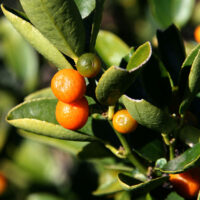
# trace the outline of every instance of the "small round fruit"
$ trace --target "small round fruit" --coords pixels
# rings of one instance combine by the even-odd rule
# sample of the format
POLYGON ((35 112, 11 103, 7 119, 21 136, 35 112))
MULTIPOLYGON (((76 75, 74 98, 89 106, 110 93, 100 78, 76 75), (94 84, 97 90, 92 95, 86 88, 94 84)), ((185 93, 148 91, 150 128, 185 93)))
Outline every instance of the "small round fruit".
POLYGON ((196 197, 200 189, 200 168, 194 168, 179 174, 170 174, 170 181, 172 184, 177 193, 178 193, 185 198, 191 198, 196 197))
POLYGON ((121 133, 125 134, 129 133, 133 131, 137 128, 138 124, 136 120, 130 115, 126 109, 123 109, 118 111, 114 114, 113 119, 113 125, 114 129, 121 133))
POLYGON ((4 175, 0 173, 0 195, 4 193, 7 187, 7 181, 4 175))
POLYGON ((194 39, 195 37, 196 42, 200 43, 200 25, 196 27, 194 31, 194 39))
POLYGON ((64 69, 59 71, 53 76, 53 77, 51 81, 51 88, 54 94, 59 100, 63 102, 68 103, 75 101, 82 98, 86 91, 86 85, 84 77, 79 74, 79 72, 73 69, 64 69))
POLYGON ((85 77, 92 78, 90 77, 94 77, 100 72, 101 66, 101 62, 99 58, 95 54, 91 53, 86 53, 79 57, 78 61, 77 62, 77 67, 76 65, 78 72, 79 70, 79 73, 85 77))
POLYGON ((59 124, 65 128, 68 129, 75 130, 79 129, 84 126, 87 121, 89 113, 89 108, 88 103, 85 97, 82 97, 82 98, 74 102, 70 103, 65 103, 59 100, 56 106, 56 118, 59 124))

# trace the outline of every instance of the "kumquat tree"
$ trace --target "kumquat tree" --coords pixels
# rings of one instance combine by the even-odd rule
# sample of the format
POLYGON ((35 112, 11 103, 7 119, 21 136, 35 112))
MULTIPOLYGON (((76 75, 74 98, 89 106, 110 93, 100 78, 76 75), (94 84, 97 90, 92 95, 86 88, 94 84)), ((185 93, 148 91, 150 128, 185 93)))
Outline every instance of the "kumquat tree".
POLYGON ((0 34, 0 147, 0 199, 7 200, 66 200, 101 200, 185 200, 189 199, 200 200, 200 13, 200 0, 186 0, 114 0, 20 0, 14 3, 4 0, 1 5, 0 34))

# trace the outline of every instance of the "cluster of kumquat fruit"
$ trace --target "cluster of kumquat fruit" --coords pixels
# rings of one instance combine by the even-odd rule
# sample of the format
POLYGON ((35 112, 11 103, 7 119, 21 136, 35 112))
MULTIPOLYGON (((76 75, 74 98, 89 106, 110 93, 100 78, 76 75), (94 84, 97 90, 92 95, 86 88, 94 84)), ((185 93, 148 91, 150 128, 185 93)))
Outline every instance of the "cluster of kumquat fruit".
POLYGON ((71 69, 63 69, 57 72, 54 76, 51 81, 51 88, 54 94, 59 100, 56 106, 56 119, 61 126, 68 129, 75 130, 79 129, 84 126, 87 121, 89 113, 89 108, 87 100, 84 96, 86 91, 86 83, 84 77, 90 78, 96 76, 99 72, 101 68, 101 63, 98 57, 91 53, 86 53, 81 56, 78 60, 77 65, 77 70, 71 69))

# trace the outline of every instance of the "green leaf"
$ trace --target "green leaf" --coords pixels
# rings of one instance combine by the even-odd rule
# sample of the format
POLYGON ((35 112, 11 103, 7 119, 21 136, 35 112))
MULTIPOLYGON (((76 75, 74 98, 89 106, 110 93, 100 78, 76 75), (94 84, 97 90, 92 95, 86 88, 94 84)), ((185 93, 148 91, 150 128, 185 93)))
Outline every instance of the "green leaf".
POLYGON ((52 155, 52 151, 51 153, 50 149, 43 145, 36 142, 34 142, 30 140, 23 140, 13 154, 13 161, 20 167, 25 170, 32 180, 38 183, 60 183, 59 178, 64 175, 62 174, 59 165, 55 165, 56 159, 52 155), (56 176, 59 180, 54 180, 56 176), (34 164, 37 163, 37 165, 34 164))
POLYGON ((57 197, 53 195, 45 193, 35 193, 30 195, 25 199, 28 200, 65 200, 59 197, 57 197))
POLYGON ((135 51, 130 59, 126 68, 128 71, 133 70, 133 69, 145 64, 149 59, 152 53, 151 44, 148 42, 145 43, 137 48, 137 50, 135 51))
POLYGON ((86 145, 80 153, 79 151, 78 157, 81 159, 97 159, 95 158, 99 159, 107 157, 112 157, 113 155, 109 150, 105 148, 105 147, 102 143, 92 142, 93 143, 89 143, 87 146, 86 145))
POLYGON ((96 4, 95 0, 89 0, 85 1, 79 0, 75 0, 75 2, 78 8, 82 18, 86 18, 95 8, 96 4))
POLYGON ((200 160, 200 143, 198 143, 192 148, 190 148, 184 152, 184 153, 170 161, 165 165, 163 166, 165 167, 161 168, 157 169, 165 173, 180 173, 198 164, 200 160))
POLYGON ((121 60, 125 55, 129 53, 129 47, 117 36, 110 32, 101 30, 98 35, 97 37, 95 49, 107 66, 108 69, 111 65, 117 66, 119 65, 121 60))
POLYGON ((160 25, 161 27, 165 28, 169 26, 170 24, 174 23, 179 26, 183 26, 190 18, 191 17, 195 1, 193 0, 175 0, 177 1, 171 0, 166 1, 154 0, 149 0, 149 1, 153 15, 155 19, 160 25))
POLYGON ((33 93, 32 93, 25 97, 25 101, 36 99, 41 98, 53 98, 57 99, 56 98, 53 93, 51 89, 52 88, 46 88, 39 90, 33 93))
POLYGON ((131 200, 131 194, 129 192, 125 191, 119 193, 115 196, 115 200, 131 200))
POLYGON ((189 73, 188 82, 186 87, 183 101, 181 103, 179 110, 180 114, 184 114, 185 112, 189 107, 192 101, 199 91, 200 89, 200 70, 200 49, 196 57, 195 58, 189 73))
POLYGON ((36 53, 28 43, 24 41, 24 40, 16 31, 7 19, 3 18, 0 21, 0 30, 2 46, 3 57, 5 64, 9 67, 12 72, 23 85, 23 89, 24 93, 33 91, 34 90, 38 82, 38 74, 39 62, 36 53))
POLYGON ((102 16, 104 5, 105 0, 96 0, 96 5, 94 13, 93 23, 91 35, 90 44, 90 51, 94 51, 95 46, 98 33, 100 28, 102 16))
POLYGON ((180 27, 186 24, 186 23, 190 18, 192 14, 195 3, 195 0, 175 0, 177 1, 172 1, 171 10, 172 8, 171 14, 172 12, 173 21, 176 25, 180 26, 180 27))
POLYGON ((178 127, 177 121, 166 112, 151 104, 143 99, 139 100, 135 100, 123 95, 122 98, 122 100, 126 108, 133 118, 140 124, 147 127, 148 128, 158 131, 162 133, 170 133, 175 129, 178 127))
POLYGON ((95 91, 97 99, 100 103, 107 105, 113 105, 117 102, 120 97, 131 85, 135 80, 140 71, 140 70, 149 59, 151 55, 151 49, 149 41, 136 50, 133 54, 132 58, 130 60, 128 65, 131 66, 129 71, 122 68, 113 66, 111 67, 106 71, 104 73, 100 79, 95 91), (144 60, 141 62, 141 53, 147 53, 144 60), (140 58, 137 62, 136 56, 137 54, 140 58), (135 59, 135 63, 139 66, 136 66, 134 63, 133 65, 135 59))
POLYGON ((129 143, 132 149, 141 157, 145 159, 149 162, 155 161, 160 158, 166 156, 166 153, 163 145, 163 141, 161 135, 160 135, 155 131, 145 128, 147 127, 142 126, 138 126, 136 130, 135 130, 133 134, 129 134, 129 143))
POLYGON ((188 146, 192 147, 196 144, 200 142, 200 131, 199 129, 192 126, 185 126, 181 128, 179 135, 179 137, 181 140, 182 141, 188 145, 188 146))
POLYGON ((171 99, 172 93, 169 74, 165 68, 162 63, 156 55, 152 55, 149 61, 144 68, 141 74, 142 78, 142 82, 146 92, 147 92, 148 97, 150 98, 152 103, 157 106, 163 108, 169 105, 171 99), (159 88, 158 86, 159 84, 159 88))
POLYGON ((85 31, 81 16, 75 3, 74 0, 50 0, 52 1, 44 0, 20 0, 20 1, 25 12, 30 20, 46 38, 62 52, 75 60, 77 59, 77 55, 79 56, 83 53, 85 44, 85 31))
POLYGON ((19 130, 19 134, 24 137, 32 140, 35 141, 55 147, 63 151, 70 153, 74 155, 77 155, 88 143, 88 142, 70 141, 58 139, 42 135, 38 135, 34 133, 29 132, 24 130, 19 130))
POLYGON ((117 179, 107 184, 103 184, 99 186, 101 187, 96 188, 98 189, 94 191, 93 194, 93 195, 97 196, 106 195, 113 194, 117 192, 123 191, 123 189, 117 180, 117 179))
POLYGON ((6 143, 8 135, 9 128, 10 128, 9 124, 5 121, 5 117, 8 111, 15 105, 16 105, 16 101, 14 96, 8 92, 3 90, 0 90, 0 128, 0 153, 6 143))
POLYGON ((170 26, 170 27, 163 31, 158 30, 157 32, 157 36, 159 47, 159 49, 161 56, 163 62, 171 77, 175 86, 176 84, 177 86, 178 82, 179 75, 181 68, 183 61, 184 63, 185 57, 185 50, 183 42, 183 40, 177 27, 173 25, 170 26))
POLYGON ((190 73, 191 67, 200 49, 200 44, 196 46, 190 53, 186 58, 183 63, 181 67, 181 69, 179 81, 179 91, 182 99, 182 95, 183 96, 187 85, 189 73, 190 73))
POLYGON ((53 63, 60 69, 67 68, 72 68, 72 67, 62 54, 59 52, 57 48, 53 45, 29 22, 25 20, 21 17, 16 15, 13 11, 1 5, 1 8, 4 14, 7 18, 13 25, 21 34, 26 40, 30 42, 31 45, 33 45, 33 47, 45 57, 53 63))
POLYGON ((184 198, 180 196, 175 192, 171 192, 167 197, 165 200, 184 200, 184 198))
POLYGON ((147 193, 152 190, 159 186, 169 179, 169 177, 167 176, 157 178, 146 181, 141 183, 134 179, 130 176, 123 174, 119 174, 118 177, 118 179, 122 187, 127 190, 131 190, 132 192, 141 193, 147 193))
POLYGON ((36 99, 29 101, 27 101, 17 106, 10 111, 7 116, 7 121, 12 125, 18 128, 20 128, 37 134, 51 137, 55 138, 68 140, 83 141, 93 141, 98 140, 95 137, 75 131, 70 130, 66 129, 59 125, 58 124, 55 117, 55 110, 57 102, 57 99, 51 99, 45 98, 43 99, 36 99))
POLYGON ((172 17, 170 12, 170 8, 171 0, 166 1, 154 0, 149 0, 150 7, 153 15, 155 19, 160 25, 163 28, 165 28, 169 26, 172 22, 172 17))

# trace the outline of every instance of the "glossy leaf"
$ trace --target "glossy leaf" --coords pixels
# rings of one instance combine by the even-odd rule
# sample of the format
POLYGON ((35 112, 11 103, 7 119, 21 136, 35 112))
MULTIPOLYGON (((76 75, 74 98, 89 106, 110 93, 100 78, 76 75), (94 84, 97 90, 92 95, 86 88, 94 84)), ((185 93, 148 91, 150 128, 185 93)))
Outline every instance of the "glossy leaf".
POLYGON ((28 200, 65 200, 63 199, 50 194, 46 193, 35 193, 30 195, 25 199, 28 200))
POLYGON ((94 13, 93 24, 91 35, 90 44, 90 51, 94 51, 95 46, 96 42, 97 36, 98 35, 101 23, 102 16, 104 5, 105 0, 96 0, 96 5, 94 13))
POLYGON ((23 89, 24 93, 30 92, 36 88, 38 81, 39 60, 36 53, 33 49, 19 34, 13 27, 7 19, 3 18, 2 18, 0 22, 0 29, 2 48, 4 63, 8 66, 19 82, 21 82, 23 86, 22 91, 23 89))
POLYGON ((191 67, 200 49, 200 44, 196 46, 190 53, 186 58, 181 67, 180 77, 179 80, 179 92, 181 96, 181 98, 183 97, 187 84, 188 80, 189 72, 190 74, 191 67))
POLYGON ((115 104, 120 97, 131 85, 135 80, 141 69, 151 56, 151 48, 150 43, 147 42, 136 50, 133 54, 132 58, 129 61, 128 66, 131 66, 129 70, 129 71, 122 68, 117 67, 113 66, 111 67, 106 71, 104 73, 100 79, 95 91, 97 99, 100 103, 108 105, 112 105, 115 104), (138 61, 136 56, 137 54, 140 59, 138 61), (142 56, 145 52, 148 55, 142 56), (134 63, 134 59, 137 66, 134 63), (141 59, 144 58, 144 60, 141 59))
POLYGON ((196 144, 200 142, 200 129, 196 128, 192 126, 185 126, 180 130, 179 137, 180 139, 189 146, 192 147, 196 144))
POLYGON ((180 35, 180 33, 176 26, 172 25, 170 27, 163 31, 157 31, 157 37, 159 46, 159 50, 161 55, 162 60, 171 77, 175 86, 176 85, 178 84, 178 79, 181 67, 185 59, 185 51, 183 41, 180 35))
POLYGON ((132 192, 141 193, 145 193, 149 192, 162 184, 170 178, 167 176, 157 178, 149 180, 150 181, 142 182, 142 183, 137 181, 130 176, 123 174, 119 174, 118 177, 118 179, 122 187, 127 190, 131 190, 132 192))
POLYGON ((41 98, 53 98, 57 99, 56 98, 53 93, 51 89, 52 88, 45 88, 43 89, 42 89, 32 93, 25 97, 25 101, 36 99, 41 98))
POLYGON ((18 128, 20 128, 34 133, 51 137, 61 139, 71 140, 84 141, 95 141, 96 139, 92 136, 75 131, 70 130, 66 129, 59 125, 58 124, 55 117, 55 108, 57 103, 57 99, 49 99, 43 98, 45 99, 37 99, 29 101, 27 101, 17 106, 10 111, 7 116, 7 121, 12 125, 18 128))
POLYGON ((148 42, 147 42, 142 45, 138 47, 131 57, 129 61, 126 69, 129 71, 130 71, 143 65, 148 61, 152 53, 151 44, 148 42))
POLYGON ((72 67, 62 54, 59 52, 57 48, 53 45, 29 22, 25 20, 21 17, 16 15, 13 11, 3 6, 1 6, 2 10, 4 14, 7 18, 13 25, 30 44, 39 52, 45 57, 53 63, 60 69, 67 68, 72 68, 72 67))
POLYGON ((79 57, 83 52, 85 44, 85 31, 81 17, 77 7, 73 0, 64 1, 66 0, 50 0, 52 1, 44 0, 20 0, 21 4, 27 15, 30 20, 46 38, 62 52, 68 56, 76 60, 77 58, 76 53, 79 57))
POLYGON ((199 51, 193 62, 189 75, 188 80, 188 84, 187 82, 184 98, 180 106, 179 110, 180 114, 184 114, 184 113, 189 107, 192 101, 199 91, 200 89, 200 75, 199 77, 200 71, 200 49, 199 51))
POLYGON ((177 121, 167 113, 164 111, 144 100, 145 99, 139 100, 135 100, 123 95, 122 98, 122 100, 125 106, 128 111, 137 122, 142 125, 147 127, 148 128, 161 132, 168 133, 172 132, 173 130, 177 128, 177 121))
POLYGON ((155 161, 161 157, 164 157, 165 155, 165 150, 164 150, 162 138, 157 135, 157 133, 156 133, 151 130, 138 127, 136 131, 132 134, 132 138, 130 135, 131 141, 131 143, 134 150, 135 151, 142 157, 150 162, 155 161), (138 130, 140 129, 141 131, 138 130))
POLYGON ((169 26, 170 24, 174 23, 179 26, 183 26, 189 19, 192 14, 193 9, 195 0, 175 0, 177 1, 171 0, 165 1, 153 0, 149 0, 149 1, 153 15, 158 23, 159 23, 161 27, 165 28, 169 26))
POLYGON ((109 150, 105 148, 105 147, 102 143, 92 142, 94 143, 89 143, 88 145, 84 147, 82 151, 78 154, 78 157, 82 159, 93 159, 97 158, 99 159, 108 157, 112 157, 113 155, 109 150))
POLYGON ((19 130, 19 134, 24 137, 32 140, 35 141, 55 147, 63 151, 70 153, 74 155, 77 155, 88 143, 88 142, 70 141, 58 139, 42 135, 40 135, 23 130, 19 130))
POLYGON ((179 173, 184 171, 194 166, 199 163, 200 159, 200 143, 198 143, 192 148, 190 148, 184 152, 184 153, 170 161, 165 165, 164 166, 163 168, 159 169, 161 171, 165 173, 179 173))
POLYGON ((170 81, 168 72, 167 71, 160 60, 159 59, 156 55, 152 55, 149 61, 144 68, 141 74, 142 78, 142 82, 146 92, 149 98, 153 104, 158 106, 159 107, 163 108, 169 105, 170 99, 171 101, 171 96, 172 94, 170 81))
POLYGON ((115 200, 131 200, 131 194, 129 192, 125 191, 119 193, 115 196, 115 200))
POLYGON ((97 196, 106 195, 113 194, 117 192, 123 191, 123 189, 117 180, 114 181, 108 184, 104 184, 96 190, 93 192, 93 195, 97 196))
POLYGON ((80 0, 75 0, 75 2, 78 8, 82 18, 86 18, 95 8, 96 4, 95 0, 84 1, 80 0))
POLYGON ((97 52, 100 56, 107 66, 108 69, 111 65, 117 66, 119 65, 121 60, 125 55, 129 53, 129 47, 117 36, 110 32, 101 30, 98 34, 95 48, 97 52))

